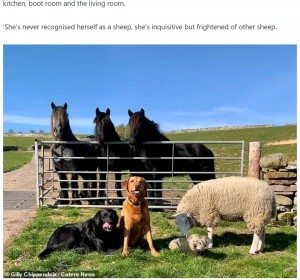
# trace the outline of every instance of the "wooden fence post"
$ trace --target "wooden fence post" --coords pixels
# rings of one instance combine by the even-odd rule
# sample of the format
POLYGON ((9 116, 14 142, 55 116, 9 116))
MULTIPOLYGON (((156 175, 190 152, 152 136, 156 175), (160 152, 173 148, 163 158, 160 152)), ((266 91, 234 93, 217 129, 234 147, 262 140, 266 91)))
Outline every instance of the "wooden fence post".
POLYGON ((253 177, 260 179, 260 167, 259 162, 261 155, 261 143, 259 142, 250 142, 249 145, 249 159, 248 172, 248 176, 253 177))

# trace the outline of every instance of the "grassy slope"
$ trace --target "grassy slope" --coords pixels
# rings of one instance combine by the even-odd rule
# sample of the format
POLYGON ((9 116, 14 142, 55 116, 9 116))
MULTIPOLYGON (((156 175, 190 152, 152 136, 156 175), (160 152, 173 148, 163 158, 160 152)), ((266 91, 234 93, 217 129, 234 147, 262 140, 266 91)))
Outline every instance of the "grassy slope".
POLYGON ((167 137, 174 141, 182 141, 186 140, 195 141, 245 141, 245 147, 247 152, 249 142, 259 141, 262 145, 262 156, 275 152, 281 152, 286 153, 291 160, 296 160, 296 144, 292 145, 265 146, 265 144, 269 142, 276 141, 280 141, 293 139, 297 139, 297 129, 296 125, 290 125, 288 126, 267 127, 259 128, 248 128, 242 129, 226 130, 206 131, 189 133, 181 134, 167 134, 167 137))

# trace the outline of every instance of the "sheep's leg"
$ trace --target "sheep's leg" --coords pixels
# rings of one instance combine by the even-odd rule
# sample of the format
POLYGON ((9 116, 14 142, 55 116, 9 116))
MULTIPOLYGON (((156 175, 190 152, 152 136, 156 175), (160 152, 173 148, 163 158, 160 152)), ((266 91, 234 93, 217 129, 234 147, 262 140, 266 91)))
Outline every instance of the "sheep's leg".
POLYGON ((260 237, 261 239, 260 235, 257 234, 255 233, 254 232, 252 244, 249 252, 250 254, 254 254, 258 253, 259 249, 259 244, 261 240, 260 237))
POLYGON ((208 237, 207 248, 212 248, 213 246, 213 228, 211 227, 207 227, 208 237))
POLYGON ((265 229, 263 229, 261 233, 260 232, 259 236, 258 251, 261 252, 264 250, 265 246, 265 229))

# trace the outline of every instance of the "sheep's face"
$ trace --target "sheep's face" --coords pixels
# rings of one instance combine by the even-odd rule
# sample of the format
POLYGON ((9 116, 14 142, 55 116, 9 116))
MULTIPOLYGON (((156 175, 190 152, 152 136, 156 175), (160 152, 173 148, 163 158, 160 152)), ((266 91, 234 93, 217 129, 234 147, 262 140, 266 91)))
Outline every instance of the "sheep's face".
POLYGON ((182 236, 186 238, 189 230, 193 225, 189 217, 189 214, 187 213, 179 213, 174 215, 173 215, 168 218, 169 219, 175 219, 175 221, 179 228, 182 236))

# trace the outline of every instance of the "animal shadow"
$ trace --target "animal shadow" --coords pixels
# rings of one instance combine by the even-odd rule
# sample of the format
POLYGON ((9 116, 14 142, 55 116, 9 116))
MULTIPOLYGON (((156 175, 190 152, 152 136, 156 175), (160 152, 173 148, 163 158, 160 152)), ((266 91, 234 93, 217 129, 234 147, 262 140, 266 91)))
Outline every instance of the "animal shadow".
MULTIPOLYGON (((283 251, 287 249, 291 245, 296 242, 296 235, 283 233, 282 232, 278 232, 273 234, 266 234, 265 238, 266 246, 264 250, 266 252, 283 251)), ((231 245, 242 246, 251 246, 253 238, 253 234, 250 233, 248 234, 241 233, 239 234, 231 232, 226 232, 222 235, 214 235, 214 247, 223 247, 231 245)))

